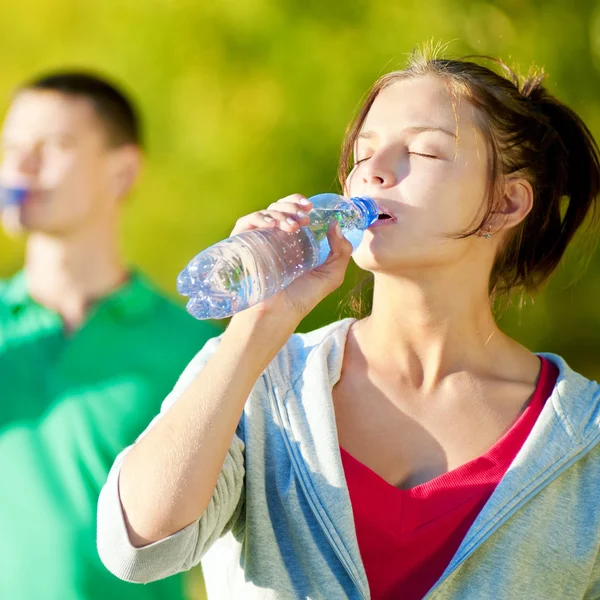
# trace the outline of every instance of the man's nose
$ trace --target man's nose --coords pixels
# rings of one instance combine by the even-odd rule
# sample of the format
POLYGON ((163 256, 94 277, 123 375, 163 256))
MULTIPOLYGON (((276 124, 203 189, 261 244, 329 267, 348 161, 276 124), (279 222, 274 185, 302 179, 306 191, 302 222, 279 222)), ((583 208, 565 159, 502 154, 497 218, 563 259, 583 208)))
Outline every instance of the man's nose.
POLYGON ((28 176, 36 176, 39 174, 42 164, 42 147, 38 144, 31 144, 33 145, 24 146, 15 151, 16 153, 14 164, 15 169, 19 175, 28 176))

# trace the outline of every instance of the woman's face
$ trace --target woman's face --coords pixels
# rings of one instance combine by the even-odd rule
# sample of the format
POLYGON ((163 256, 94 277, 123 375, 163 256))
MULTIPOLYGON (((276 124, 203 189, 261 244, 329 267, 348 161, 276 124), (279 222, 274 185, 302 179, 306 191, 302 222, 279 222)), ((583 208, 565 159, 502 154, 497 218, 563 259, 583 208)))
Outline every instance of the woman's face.
POLYGON ((393 216, 392 220, 378 222, 366 231, 362 243, 354 255, 355 262, 362 268, 376 272, 397 273, 454 263, 485 242, 479 235, 457 240, 449 237, 469 230, 480 222, 487 205, 488 152, 484 136, 476 125, 476 109, 466 100, 457 98, 454 103, 446 85, 439 77, 428 76, 397 81, 380 92, 366 118, 355 146, 355 165, 346 182, 350 196, 368 195, 374 197, 380 206, 393 216))

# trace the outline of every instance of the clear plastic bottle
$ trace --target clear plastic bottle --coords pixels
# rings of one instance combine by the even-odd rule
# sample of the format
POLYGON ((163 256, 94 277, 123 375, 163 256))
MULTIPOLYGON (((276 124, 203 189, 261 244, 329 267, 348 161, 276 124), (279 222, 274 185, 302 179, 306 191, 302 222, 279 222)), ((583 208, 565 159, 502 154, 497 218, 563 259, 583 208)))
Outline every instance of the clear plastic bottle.
POLYGON ((375 201, 370 197, 345 198, 336 194, 321 194, 310 198, 314 206, 309 213, 310 223, 293 233, 285 232, 278 229, 254 229, 228 238, 208 248, 196 256, 178 276, 177 287, 179 293, 190 298, 187 304, 187 311, 198 319, 214 319, 225 318, 260 302, 288 286, 294 279, 323 263, 330 251, 327 235, 328 226, 332 219, 338 220, 344 234, 355 250, 360 243, 364 230, 377 220, 379 211, 375 201))

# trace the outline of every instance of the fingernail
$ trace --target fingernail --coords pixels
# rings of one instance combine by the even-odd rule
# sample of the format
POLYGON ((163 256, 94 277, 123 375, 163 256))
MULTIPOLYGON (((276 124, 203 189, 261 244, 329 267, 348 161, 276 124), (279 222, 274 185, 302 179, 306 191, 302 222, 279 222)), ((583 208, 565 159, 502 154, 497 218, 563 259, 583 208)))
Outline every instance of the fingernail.
POLYGON ((310 205, 311 203, 308 199, 302 198, 304 199, 299 200, 299 204, 306 206, 310 205))
POLYGON ((307 215, 304 211, 300 210, 297 211, 297 216, 301 218, 303 218, 307 216, 307 215))
POLYGON ((266 222, 270 222, 273 221, 273 218, 269 216, 263 216, 263 220, 266 222))
POLYGON ((343 233, 339 222, 336 222, 335 228, 335 232, 338 237, 338 238, 343 239, 343 233))
POLYGON ((287 218, 286 219, 287 223, 290 223, 288 224, 292 225, 296 224, 296 222, 293 218, 289 217, 287 218))

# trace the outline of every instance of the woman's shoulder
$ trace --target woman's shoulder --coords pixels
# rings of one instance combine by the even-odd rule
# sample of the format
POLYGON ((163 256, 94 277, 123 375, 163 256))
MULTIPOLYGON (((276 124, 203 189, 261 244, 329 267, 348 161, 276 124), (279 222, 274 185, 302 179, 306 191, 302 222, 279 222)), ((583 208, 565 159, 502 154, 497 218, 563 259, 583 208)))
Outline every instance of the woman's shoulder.
POLYGON ((571 368, 563 357, 553 353, 544 352, 537 354, 552 363, 558 370, 558 377, 551 398, 557 414, 568 432, 577 438, 582 439, 590 435, 598 437, 600 442, 600 384, 571 368))
POLYGON ((271 365, 280 375, 291 380, 296 379, 308 369, 312 368, 334 372, 341 366, 346 339, 350 327, 356 319, 346 318, 305 333, 296 333, 291 336, 275 358, 271 365))
POLYGON ((307 358, 312 354, 320 350, 325 351, 333 351, 338 350, 343 353, 344 348, 347 335, 350 328, 355 319, 347 318, 326 325, 317 329, 304 333, 295 333, 289 339, 282 350, 284 354, 299 358, 303 357, 307 358))
POLYGON ((326 325, 311 331, 303 333, 296 333, 291 336, 287 344, 292 348, 301 346, 304 347, 313 347, 322 343, 329 339, 336 339, 341 338, 345 340, 349 329, 355 321, 355 318, 345 318, 326 325))
POLYGON ((564 382, 574 389, 588 390, 590 388, 599 388, 600 384, 583 373, 577 371, 570 366, 565 358, 555 353, 549 352, 536 352, 537 356, 551 363, 557 368, 558 372, 557 384, 564 382))

